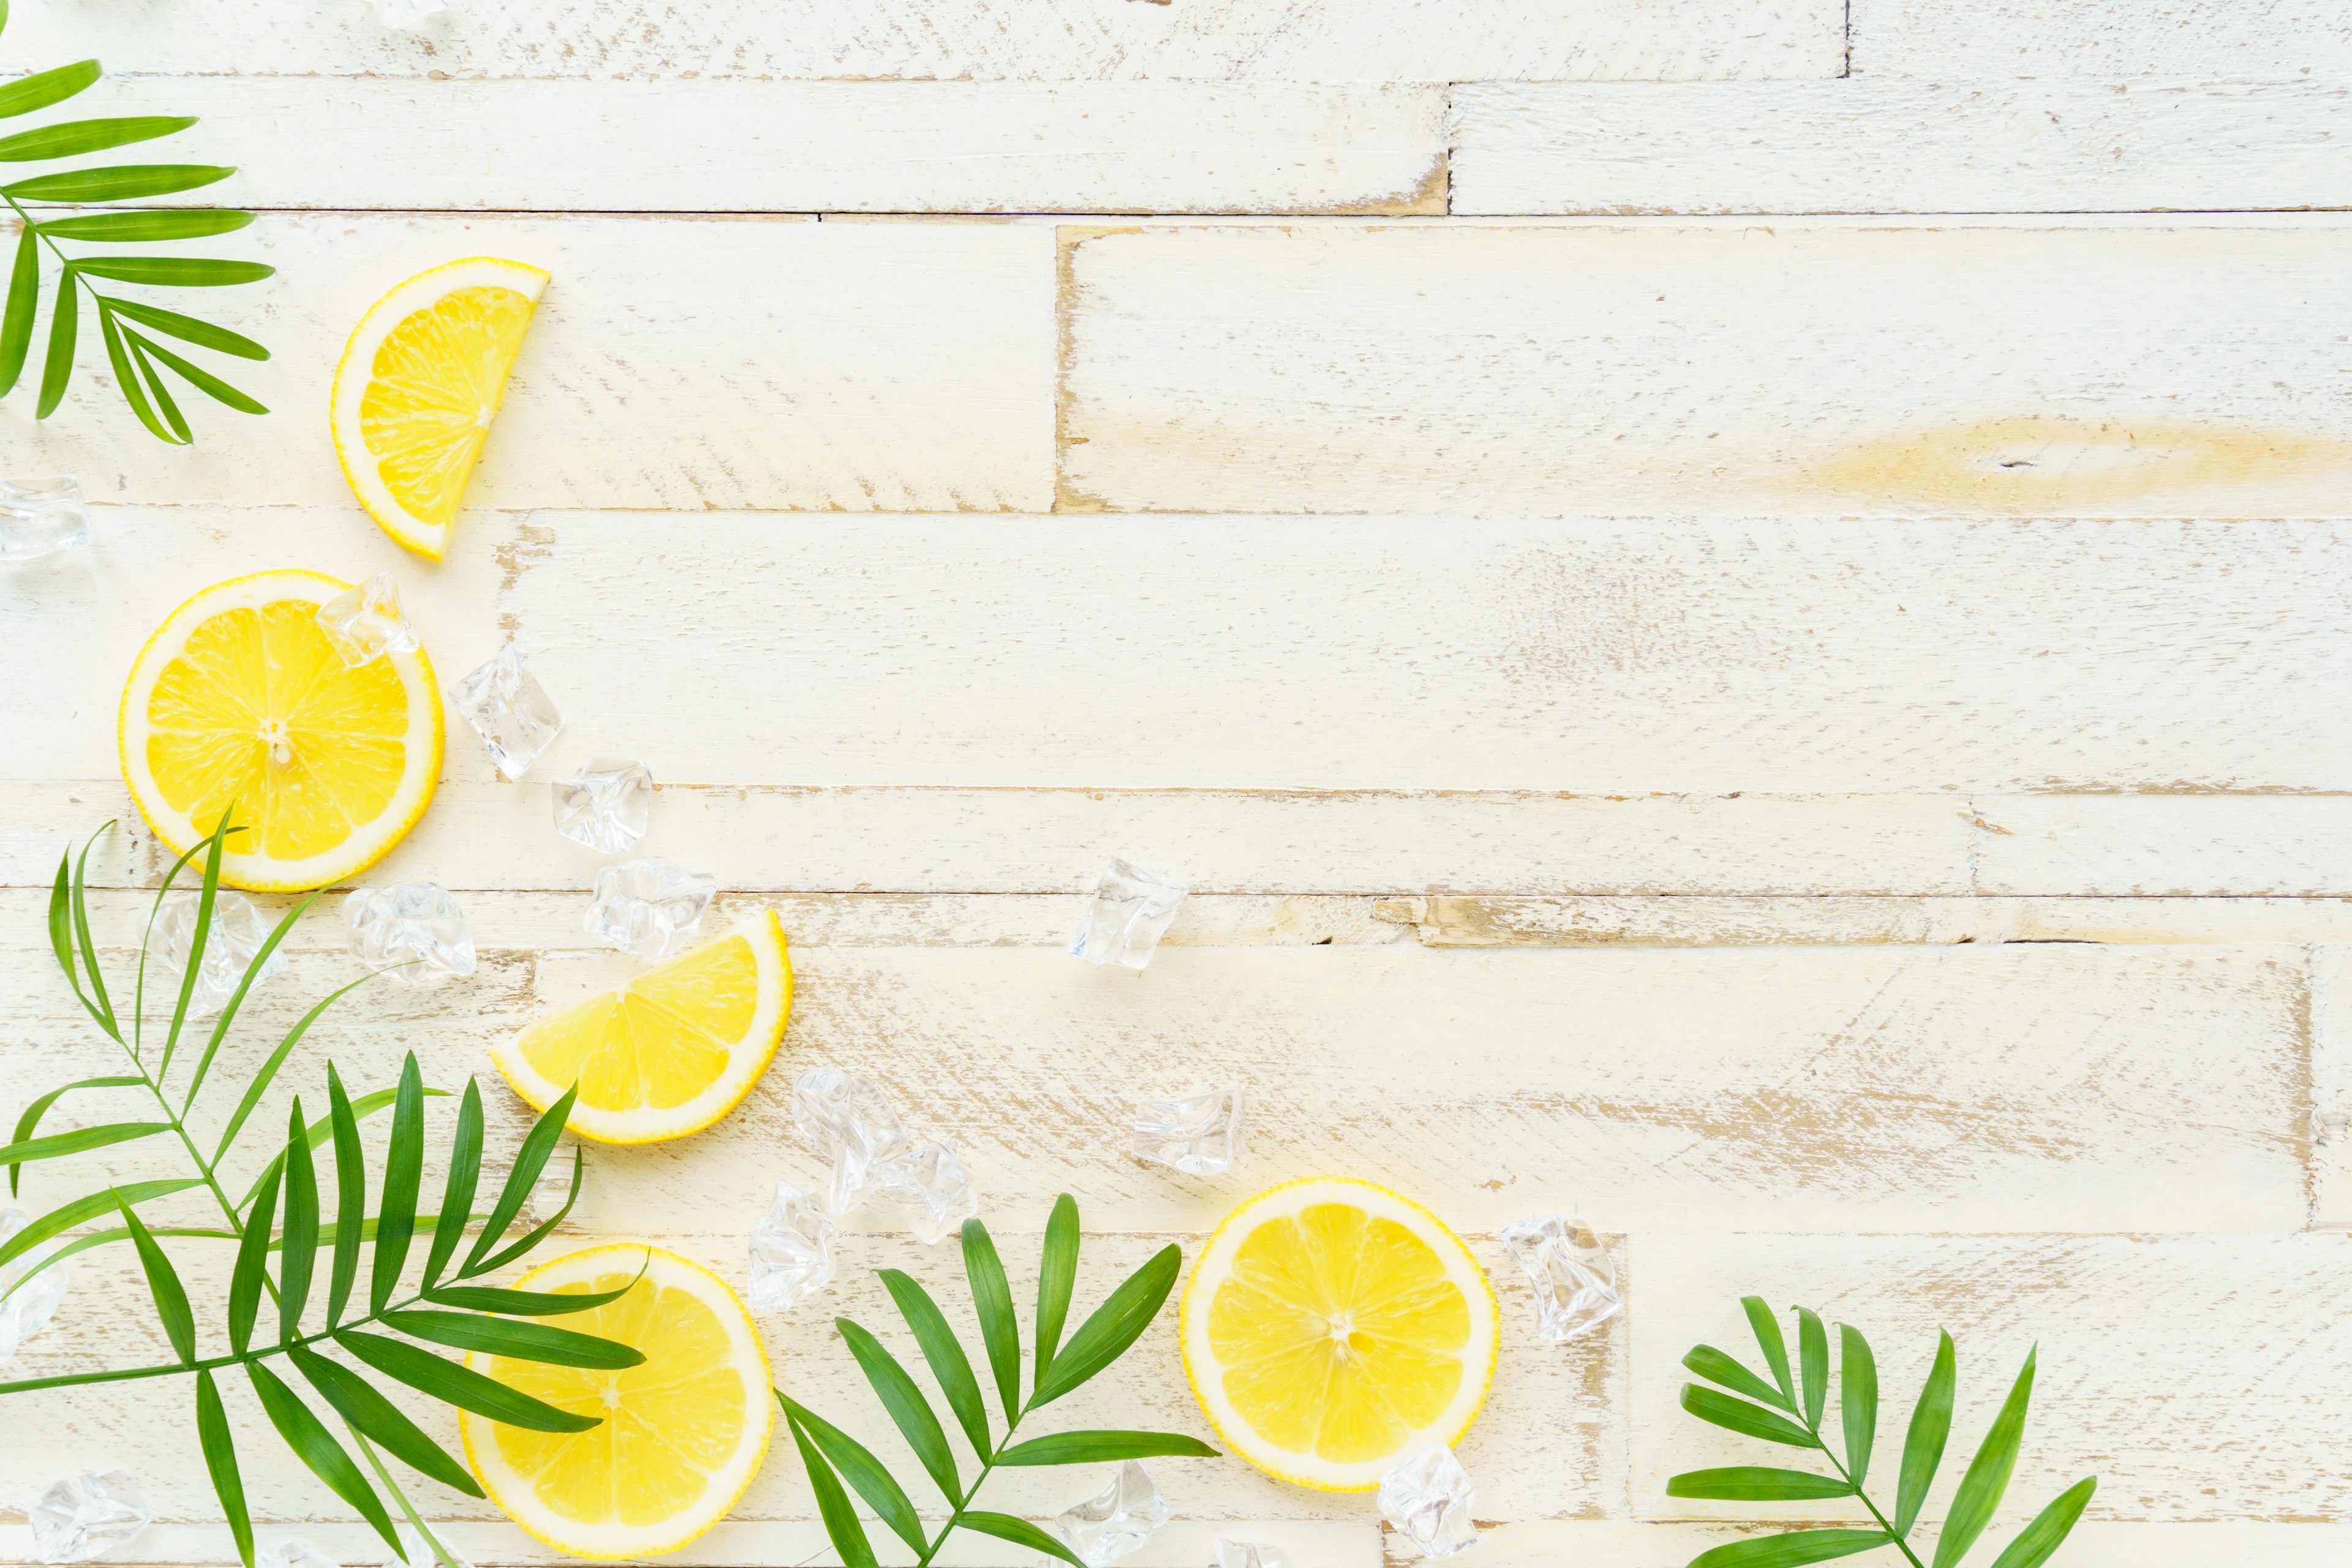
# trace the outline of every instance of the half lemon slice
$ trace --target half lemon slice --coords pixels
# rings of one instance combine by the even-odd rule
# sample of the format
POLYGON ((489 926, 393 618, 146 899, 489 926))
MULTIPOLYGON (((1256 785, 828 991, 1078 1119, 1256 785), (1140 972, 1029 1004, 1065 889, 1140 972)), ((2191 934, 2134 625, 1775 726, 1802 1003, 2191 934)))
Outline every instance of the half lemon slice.
POLYGON ((490 1049, 491 1061, 523 1099, 542 1111, 576 1082, 579 1089, 567 1126, 582 1138, 630 1145, 682 1137, 711 1125, 742 1100, 775 1055, 790 1012, 792 974, 782 922, 771 910, 728 935, 667 962, 625 984, 536 1021, 490 1049))
POLYGON ((635 1286, 614 1302, 560 1319, 564 1326, 628 1345, 645 1354, 643 1364, 615 1371, 566 1367, 469 1352, 468 1368, 570 1413, 604 1417, 598 1426, 579 1433, 546 1433, 502 1425, 468 1411, 460 1414, 461 1436, 470 1468, 493 1502, 534 1538, 569 1555, 601 1560, 649 1556, 677 1550, 705 1532, 725 1514, 758 1471, 775 1420, 769 1364, 757 1330, 734 1291, 708 1268, 667 1250, 630 1243, 602 1246, 555 1259, 524 1275, 518 1289, 557 1294, 583 1294, 635 1286))
POLYGON ((1370 1490, 1386 1470, 1434 1442, 1455 1443, 1468 1428, 1491 1385, 1499 1342, 1496 1304, 1484 1272, 1458 1237, 1429 1211, 1389 1190, 1357 1179, 1332 1177, 1291 1182, 1261 1194, 1228 1215, 1203 1249, 1186 1287, 1180 1311, 1181 1348, 1189 1379, 1203 1411, 1229 1447, 1276 1479, 1328 1490, 1370 1490))
POLYGON ((443 558, 464 489, 502 402, 507 378, 550 274, 538 267, 494 258, 473 258, 447 264, 406 279, 372 305, 352 331, 337 367, 331 399, 331 425, 342 471, 358 499, 383 531, 405 547, 436 562, 443 558))
POLYGON ((385 855, 419 820, 435 790, 443 754, 442 705, 431 665, 423 650, 385 654, 356 668, 346 667, 317 621, 319 606, 349 585, 321 574, 285 569, 236 578, 205 589, 176 608, 152 636, 133 663, 118 710, 118 747, 125 781, 140 812, 163 844, 182 854, 206 837, 226 812, 247 830, 228 837, 222 859, 222 880, 243 889, 278 891, 310 889, 350 879, 385 855))

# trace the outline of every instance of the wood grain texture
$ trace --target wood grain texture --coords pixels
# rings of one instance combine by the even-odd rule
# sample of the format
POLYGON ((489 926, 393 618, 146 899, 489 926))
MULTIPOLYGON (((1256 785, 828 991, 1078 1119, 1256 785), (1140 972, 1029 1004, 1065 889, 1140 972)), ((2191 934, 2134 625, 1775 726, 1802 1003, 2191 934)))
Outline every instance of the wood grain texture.
POLYGON ((1629 85, 1475 83, 1455 89, 1449 115, 1454 214, 2078 212, 2340 207, 2352 204, 2352 86, 2339 80, 2250 84, 2124 80, 1923 81, 1878 76, 1824 82, 1686 84, 1671 89, 1629 85))
POLYGON ((2352 944, 2335 942, 2314 946, 2310 952, 2312 996, 2312 1051, 2313 1225, 2335 1230, 2352 1229, 2352 944))
POLYGON ((2338 1521, 2345 1507, 2340 1468, 2318 1456, 2342 1451, 2347 1438, 2352 1331, 2333 1300, 2352 1251, 2346 1236, 2086 1237, 2010 1237, 1758 1235, 1735 1237, 1634 1237, 1629 1246, 1637 1295, 1632 1342, 1633 1511, 1646 1517, 1815 1517, 1837 1505, 1737 1505, 1681 1501, 1663 1495, 1670 1473, 1721 1464, 1779 1463, 1799 1457, 1703 1425, 1677 1408, 1681 1355, 1704 1342, 1757 1362, 1737 1299, 1758 1292, 1785 1313, 1796 1300, 1864 1330, 1876 1352, 1882 1391, 1880 1465, 1891 1467, 1942 1325, 1955 1334, 1959 1376, 1951 1447, 1924 1517, 1937 1520, 2029 1348, 2039 1342, 2039 1366, 2027 1438, 2000 1516, 2018 1523, 2082 1475, 2099 1474, 2098 1520, 2338 1521))
MULTIPOLYGON (((812 1179, 821 1165, 790 1120, 792 1078, 819 1064, 866 1074, 884 1085, 919 1134, 956 1140, 994 1215, 1016 1228, 1039 1227, 1057 1190, 1082 1192, 1090 1223, 1112 1229, 1208 1229, 1234 1203, 1273 1182, 1336 1171, 1377 1173, 1464 1227, 1486 1230, 1564 1205, 1612 1229, 2296 1230, 2308 1219, 2310 1047, 2305 955, 2287 947, 2009 946, 1445 951, 1411 945, 1176 947, 1160 952, 1144 976, 1095 970, 1050 947, 818 946, 795 943, 793 1015, 780 1058, 743 1105, 710 1131, 670 1145, 598 1151, 579 1221, 599 1234, 717 1230, 779 1178, 812 1179), (1195 1183, 1136 1164, 1126 1155, 1127 1119, 1150 1096, 1231 1082, 1251 1097, 1250 1159, 1232 1176, 1195 1183)), ((390 1083, 411 1048, 438 1086, 483 1071, 486 1047, 541 1013, 625 979, 635 965, 614 953, 519 948, 498 904, 469 905, 482 966, 469 983, 418 993, 368 986, 336 1006, 317 1043, 354 1084, 390 1083)), ((4 994, 26 1050, 0 1062, 0 1105, 70 1079, 117 1069, 26 931, 4 994)), ((318 946, 253 997, 220 1071, 257 1061, 308 1005, 362 973, 342 952, 318 946)), ((157 1174, 170 1150, 126 1144, 107 1167, 117 1181, 157 1174)), ((489 1074, 493 1133, 519 1139, 529 1112, 489 1074)))
POLYGON ((143 438, 104 379, 86 367, 59 413, 36 427, 28 386, 0 405, 0 431, 18 465, 75 472, 91 496, 184 506, 304 503, 334 507, 361 530, 321 411, 347 334, 373 300, 404 278, 451 259, 487 252, 541 265, 555 273, 512 374, 497 428, 467 493, 468 506, 635 505, 689 510, 760 505, 845 510, 1041 509, 1050 496, 1051 238, 1043 232, 992 225, 828 226, 794 219, 731 220, 314 215, 268 218, 206 248, 278 265, 279 278, 205 304, 275 351, 268 365, 238 365, 239 384, 279 414, 257 418, 191 404, 201 443, 191 452, 143 438))
POLYGON ((307 77, 258 80, 240 77, 150 79, 115 85, 113 94, 204 117, 175 146, 181 157, 242 163, 237 200, 271 208, 723 212, 1244 212, 1444 213, 1444 89, 1439 85, 1318 86, 1168 81, 1098 83, 415 80, 307 77))
POLYGON ((1959 79, 2168 76, 2241 80, 2346 82, 2352 79, 2352 18, 2330 0, 2140 0, 2124 6, 2097 0, 1855 0, 1851 9, 1853 74, 1959 79))
MULTIPOLYGON (((2352 1527, 2323 1523, 2222 1523, 2151 1524, 2093 1518, 2086 1518, 2069 1538, 2058 1561, 2069 1568, 2208 1568, 2224 1563, 2274 1568, 2336 1568, 2352 1546, 2352 1527)), ((1481 1529, 1480 1562, 1512 1568, 1548 1568, 1565 1562, 1592 1568, 1656 1568, 1663 1563, 1684 1563, 1706 1550, 1767 1531, 1742 1527, 1660 1521, 1543 1521, 1481 1529)), ((2016 1531, 2015 1521, 1996 1521, 1975 1550, 1992 1562, 2016 1531)), ((1402 1568, 1409 1552, 1399 1548, 1389 1560, 1402 1568)))
POLYGON ((1900 224, 1814 221, 1414 226, 1202 226, 1065 231, 1061 504, 1171 511, 1397 510, 2242 516, 2333 514, 2352 466, 2352 423, 2333 391, 2338 350, 2325 311, 2352 235, 2336 218, 1900 224))
POLYGON ((98 51, 115 70, 226 74, 415 77, 1059 80, 1232 79, 1286 82, 1585 79, 1670 79, 1836 75, 1844 65, 1843 6, 1832 0, 1503 0, 1467 10, 1435 0, 1284 0, 1276 5, 1228 0, 1146 8, 1123 2, 1057 5, 1047 0, 824 0, 782 8, 748 0, 675 0, 656 9, 602 0, 583 5, 538 0, 492 6, 455 6, 413 31, 389 30, 359 4, 287 12, 257 0, 237 0, 200 16, 168 0, 61 0, 24 9, 10 41, 36 58, 76 58, 98 51))

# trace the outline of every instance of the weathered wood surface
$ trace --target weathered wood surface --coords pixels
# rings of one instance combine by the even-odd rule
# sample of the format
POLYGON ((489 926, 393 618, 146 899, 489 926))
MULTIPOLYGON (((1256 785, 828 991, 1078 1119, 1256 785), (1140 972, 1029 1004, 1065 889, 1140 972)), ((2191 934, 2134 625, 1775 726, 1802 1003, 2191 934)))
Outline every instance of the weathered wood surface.
POLYGON ((2137 0, 2127 5, 2103 0, 1853 0, 1850 12, 1852 68, 1856 75, 1898 75, 1940 79, 2193 77, 2243 81, 2352 81, 2352 18, 2332 0, 2137 0))

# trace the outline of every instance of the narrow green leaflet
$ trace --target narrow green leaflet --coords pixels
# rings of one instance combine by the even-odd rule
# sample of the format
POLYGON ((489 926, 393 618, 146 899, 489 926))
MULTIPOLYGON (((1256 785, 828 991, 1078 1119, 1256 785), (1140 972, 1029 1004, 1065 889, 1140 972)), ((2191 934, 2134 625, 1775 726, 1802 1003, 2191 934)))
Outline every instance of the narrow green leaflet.
POLYGON ((1076 1203, 1069 1194, 1059 1194, 1049 1215, 1042 1251, 1034 1333, 1036 1343, 1033 1389, 1043 1389, 1056 1352, 1074 1289, 1079 1245, 1079 1228, 1076 1203))
POLYGON ((85 154, 173 134, 196 123, 194 117, 147 116, 68 121, 0 138, 0 162, 47 161, 85 154))
POLYGON ((356 1220, 364 1216, 365 1172, 357 1121, 347 1093, 332 1062, 327 1066, 337 1191, 336 1225, 326 1322, 331 1327, 341 1321, 356 1278, 362 1237, 356 1220))
POLYGON ((877 1561, 864 1529, 836 1476, 806 1431, 788 1415, 788 1422, 810 1480, 827 1534, 846 1568, 877 1568, 877 1561))
POLYGON ((1695 1374, 1757 1400, 1794 1413, 1794 1404, 1738 1361, 1717 1348, 1703 1344, 1693 1348, 1683 1359, 1683 1365, 1695 1374))
MULTIPOLYGON (((206 951, 217 902, 221 860, 225 848, 226 833, 215 832, 204 844, 205 861, 190 948, 191 953, 201 954, 206 951)), ((167 1078, 183 1028, 190 1013, 200 968, 194 963, 184 966, 181 986, 169 1024, 160 1068, 154 1075, 159 1082, 167 1078)), ((126 384, 122 391, 138 406, 137 388, 126 384)), ((107 322, 107 337, 110 350, 116 341, 110 323, 107 322)))
POLYGON ((405 1055, 396 1093, 380 1202, 375 1247, 371 1268, 370 1310, 383 1312, 404 1271, 415 1228, 425 1145, 423 1086, 419 1063, 413 1050, 405 1055))
MULTIPOLYGON (((118 315, 151 329, 200 346, 254 361, 267 361, 270 356, 268 348, 243 335, 185 315, 117 297, 101 295, 97 297, 118 315)), ((250 218, 249 213, 232 215, 250 218)))
POLYGON ((110 313, 101 307, 99 315, 103 344, 121 392, 137 417, 158 438, 177 444, 185 439, 160 416, 150 393, 150 379, 132 363, 123 342, 120 329, 110 313))
POLYGON ((1833 1529, 1801 1531, 1740 1541, 1713 1549, 1692 1560, 1687 1568, 1792 1568, 1854 1554, 1891 1543, 1894 1538, 1880 1530, 1833 1529))
POLYGON ((899 1269, 881 1269, 878 1274, 911 1331, 927 1363, 978 1458, 986 1464, 992 1454, 990 1429, 980 1389, 968 1358, 938 1305, 918 1282, 899 1269))
POLYGON ((336 1333, 335 1342, 376 1371, 442 1401, 507 1425, 545 1432, 583 1432, 601 1424, 600 1418, 572 1415, 404 1342, 347 1329, 336 1333))
POLYGON ((520 1322, 465 1313, 404 1310, 385 1312, 380 1321, 409 1336, 449 1347, 553 1364, 593 1369, 616 1370, 644 1364, 644 1353, 615 1342, 537 1322, 520 1322))
POLYGON ((209 1476, 246 1568, 254 1568, 254 1536, 231 1432, 213 1373, 208 1369, 198 1373, 196 1386, 196 1411, 199 1439, 209 1476))
POLYGON ((1776 1316, 1759 1296, 1749 1296, 1741 1298, 1741 1304, 1785 1405, 1792 1410, 1796 1407, 1796 1390, 1791 1379, 1784 1339, 1776 1316))
POLYGON ((299 1458, 340 1498, 355 1509, 397 1554, 403 1550, 387 1512, 356 1465, 307 1406, 262 1361, 246 1363, 247 1374, 270 1421, 299 1458))
POLYGON ((234 1352, 241 1356, 247 1352, 257 1321, 260 1299, 267 1280, 267 1266, 282 1173, 282 1161, 272 1163, 247 1215, 234 1269, 227 1309, 230 1339, 234 1352))
POLYGON ((1864 1336, 1853 1326, 1841 1324, 1840 1329, 1841 1356, 1840 1386, 1841 1416, 1845 1454, 1845 1467, 1856 1489, 1864 1486, 1874 1441, 1877 1409, 1877 1378, 1874 1358, 1864 1336))
POLYGON ((483 1115, 478 1084, 469 1079, 463 1093, 445 1185, 444 1197, 424 1274, 424 1284, 428 1289, 437 1283, 460 1240, 468 1217, 478 1178, 482 1152, 483 1115))
POLYGON ((284 1220, 279 1295, 281 1343, 299 1338, 300 1321, 307 1301, 315 1261, 320 1215, 315 1173, 299 1101, 297 1096, 290 1111, 289 1139, 284 1157, 284 1220))
POLYGON ((1854 1488, 1842 1479, 1807 1472, 1763 1467, 1736 1467, 1683 1473, 1670 1479, 1665 1490, 1670 1497, 1729 1500, 1815 1500, 1853 1495, 1854 1488))
POLYGON ((845 1480, 874 1509, 877 1516, 920 1557, 929 1552, 920 1520, 908 1497, 869 1450, 836 1427, 778 1393, 777 1397, 797 1436, 804 1433, 845 1480))
POLYGON ((0 88, 0 118, 13 117, 52 105, 79 93, 100 79, 102 68, 94 58, 34 74, 0 88))
POLYGON ((1826 1330, 1820 1317, 1811 1309, 1798 1308, 1800 1321, 1800 1377, 1803 1404, 1803 1416, 1808 1426, 1818 1429, 1825 1408, 1829 1364, 1826 1330))
POLYGON ((1034 1551, 1041 1552, 1072 1564, 1076 1568, 1087 1568, 1084 1561, 1074 1554, 1065 1543, 1026 1521, 1000 1513, 974 1510, 961 1513, 957 1521, 961 1527, 1003 1540, 1034 1551))
POLYGON ((1687 1413, 1711 1424, 1737 1433, 1799 1447, 1814 1447, 1815 1440, 1806 1429, 1772 1412, 1699 1385, 1685 1384, 1681 1392, 1681 1405, 1687 1413))
POLYGON ((1995 1559, 1990 1568, 2040 1568, 2066 1539, 2096 1489, 2096 1477, 2081 1480, 2045 1508, 1995 1559))
POLYGON ((1920 1511, 1940 1461, 1948 1436, 1956 1384, 1956 1351, 1948 1331, 1940 1335, 1939 1346, 1909 1426, 1902 1458, 1894 1527, 1898 1535, 1907 1536, 1920 1511))
POLYGON ((835 1324, 889 1415, 936 1485, 951 1502, 962 1496, 955 1465, 940 1423, 908 1373, 868 1331, 847 1319, 835 1319, 835 1324))
POLYGON ((485 1494, 468 1472, 381 1394, 356 1374, 307 1349, 297 1346, 289 1355, 293 1365, 345 1420, 376 1444, 415 1469, 467 1495, 480 1499, 485 1494))
POLYGON ((1150 1324, 1173 1287, 1182 1266, 1181 1249, 1172 1245, 1163 1248, 1113 1291, 1055 1355, 1054 1363, 1033 1395, 1032 1409, 1041 1406, 1083 1384, 1121 1355, 1150 1324))
POLYGON ((519 1214, 554 1151, 578 1091, 575 1085, 540 1115, 520 1147, 490 1216, 462 1268, 461 1274, 469 1276, 492 1266, 485 1260, 519 1214))
POLYGON ((135 1205, 203 1184, 198 1177, 130 1184, 74 1200, 38 1217, 0 1245, 0 1266, 4 1266, 25 1253, 72 1227, 116 1210, 119 1204, 135 1205))
MULTIPOLYGON (((89 1152, 171 1131, 169 1121, 140 1121, 116 1123, 14 1142, 0 1148, 0 1163, 14 1166, 89 1152)), ((144 1079, 133 1079, 132 1084, 143 1084, 144 1079)))
POLYGON ((965 1221, 961 1234, 968 1281, 994 1380, 1008 1426, 1018 1420, 1020 1410, 1020 1345, 1018 1323, 1003 1264, 989 1233, 977 1218, 965 1221))
POLYGON ((445 1286, 426 1293, 424 1299, 436 1305, 505 1315, 534 1317, 564 1315, 590 1310, 615 1301, 635 1287, 634 1279, 629 1285, 601 1292, 566 1293, 542 1293, 488 1287, 445 1286))
POLYGON ((274 275, 275 268, 257 263, 217 258, 107 257, 78 258, 74 265, 79 273, 123 282, 185 287, 218 287, 257 282, 274 275))
POLYGON ((249 415, 260 415, 269 412, 265 405, 191 362, 135 333, 126 332, 134 350, 143 360, 152 359, 167 366, 198 390, 225 405, 249 415))
POLYGON ((0 186, 0 195, 16 200, 80 204, 142 199, 199 188, 230 177, 236 172, 234 167, 192 164, 123 165, 120 166, 38 176, 0 186))
MULTIPOLYGON (((5 306, 0 306, 0 395, 13 389, 20 377, 29 351, 39 295, 39 251, 36 229, 27 224, 23 229, 13 262, 5 306)), ((74 979, 74 967, 66 950, 60 946, 58 953, 69 979, 74 979)))
POLYGON ((1954 1568, 1991 1521, 2012 1474, 2021 1441, 2039 1350, 2030 1352, 1999 1414, 1964 1475, 1936 1546, 1933 1568, 1954 1568))
POLYGON ((1161 1457, 1219 1458, 1221 1452, 1193 1437, 1174 1434, 1117 1430, 1079 1430, 1055 1434, 1008 1446, 1000 1451, 995 1461, 999 1467, 1036 1467, 1129 1460, 1161 1457))
MULTIPOLYGON (((294 1026, 251 1079, 236 1110, 232 1113, 213 1157, 215 1165, 226 1156, 291 1051, 319 1017, 341 997, 374 977, 372 973, 336 991, 310 1009, 294 1026)), ((183 1115, 194 1106, 194 1093, 183 1101, 183 1115)), ((364 1116, 365 1111, 355 1105, 355 1111, 364 1116)), ((319 1140, 314 1135, 310 1144, 315 1147, 319 1140)))
POLYGON ((209 237, 240 230, 254 222, 253 213, 228 209, 189 209, 107 213, 41 221, 36 227, 40 236, 115 243, 146 243, 209 237))
MULTIPOLYGON (((248 963, 236 988, 217 1017, 184 1096, 182 1109, 192 1106, 250 989, 258 983, 277 951, 319 895, 313 893, 299 901, 284 914, 248 963)), ((106 300, 99 300, 101 311, 111 313, 106 300)))
POLYGON ((195 1358, 194 1317, 185 1289, 173 1264, 128 1203, 116 1192, 115 1203, 135 1246, 159 1319, 177 1356, 184 1364, 194 1364, 195 1358))

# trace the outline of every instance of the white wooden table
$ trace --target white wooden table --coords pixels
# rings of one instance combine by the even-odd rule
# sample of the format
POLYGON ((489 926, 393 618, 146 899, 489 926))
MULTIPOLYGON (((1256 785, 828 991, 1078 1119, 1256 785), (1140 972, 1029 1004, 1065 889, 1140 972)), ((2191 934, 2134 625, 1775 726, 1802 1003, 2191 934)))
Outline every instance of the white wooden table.
MULTIPOLYGON (((498 1146, 522 1124, 485 1043, 620 970, 578 927, 594 857, 553 833, 545 783, 593 751, 644 757, 662 784, 646 845, 718 876, 726 913, 782 909, 800 991, 779 1063, 731 1119, 685 1143, 593 1153, 578 1232, 655 1236, 736 1274, 769 1185, 817 1169, 788 1115, 791 1076, 823 1063, 877 1077, 920 1131, 961 1142, 1019 1277, 1055 1192, 1076 1194, 1090 1238, 1080 1298, 1276 1179, 1335 1171, 1391 1182, 1454 1223, 1495 1271, 1507 1331, 1492 1402, 1462 1452, 1478 1484, 1482 1563, 1656 1568, 1790 1510, 1667 1500, 1669 1473, 1759 1457, 1676 1411, 1677 1358, 1698 1339, 1740 1347, 1739 1294, 1808 1303, 1873 1333, 1893 1410, 1907 1409, 1940 1323, 1960 1342, 1963 1447, 2039 1342, 2037 1407, 2001 1532, 2082 1473, 2104 1478, 2069 1568, 2339 1567, 2352 1558, 2352 16, 2327 0, 477 0, 404 35, 354 0, 22 0, 0 48, 11 73, 97 54, 114 75, 84 102, 205 116, 171 155, 243 166, 217 195, 266 215, 216 249, 280 268, 222 308, 278 352, 244 383, 278 413, 252 421, 205 407, 194 452, 145 438, 96 373, 39 428, 22 391, 0 408, 0 468, 73 471, 100 502, 86 559, 0 581, 7 740, 0 793, 0 1111, 105 1061, 47 960, 39 910, 64 840, 130 813, 114 763, 114 700, 139 641, 195 587, 280 564, 395 575, 446 683, 516 638, 570 721, 526 781, 504 785, 456 719, 439 798, 382 874, 455 889, 484 952, 470 986, 344 1006, 321 1042, 352 1079, 386 1082, 411 1047, 437 1083, 484 1076, 498 1146), (404 556, 352 504, 323 427, 328 379, 350 323, 398 278, 477 252, 548 266, 551 286, 446 565, 404 556), (1574 1206, 1613 1241, 1630 1308, 1605 1333, 1549 1348, 1494 1233, 1516 1217, 1574 1206), (1197 889, 1149 973, 1095 972, 1062 953, 1084 886, 1122 850, 1197 889), (1128 1160, 1122 1124, 1144 1095, 1233 1080, 1252 1095, 1251 1153, 1230 1178, 1185 1180, 1128 1160)), ((122 1464, 158 1508, 142 1560, 226 1563, 182 1388, 159 1384, 14 1399, 0 1420, 0 1560, 28 1554, 22 1507, 58 1473, 122 1464)), ((1302 1568, 1401 1562, 1367 1500, 1292 1490, 1231 1460, 1157 1467, 1175 1516, 1135 1568, 1199 1565, 1220 1532, 1285 1542, 1302 1568)), ((868 1268, 896 1262, 959 1294, 961 1266, 865 1219, 835 1291, 767 1326, 786 1388, 890 1449, 829 1316, 893 1321, 868 1268)), ((58 1324, 11 1373, 153 1360, 159 1341, 124 1268, 85 1259, 58 1324)), ((798 1462, 782 1449, 694 1563, 793 1565, 824 1546, 798 1462)), ((383 1552, 258 1431, 247 1471, 265 1543, 298 1532, 348 1564, 383 1552)), ((1069 1417, 1202 1431, 1166 1320, 1069 1417)), ((254 1039, 355 972, 330 909, 254 1011, 254 1039)), ((104 931, 123 961, 159 858, 138 828, 102 848, 104 931)), ((418 1484, 483 1565, 547 1558, 485 1506, 418 1484)), ((999 1508, 1049 1516, 1101 1478, 1035 1471, 991 1492, 999 1508)))

